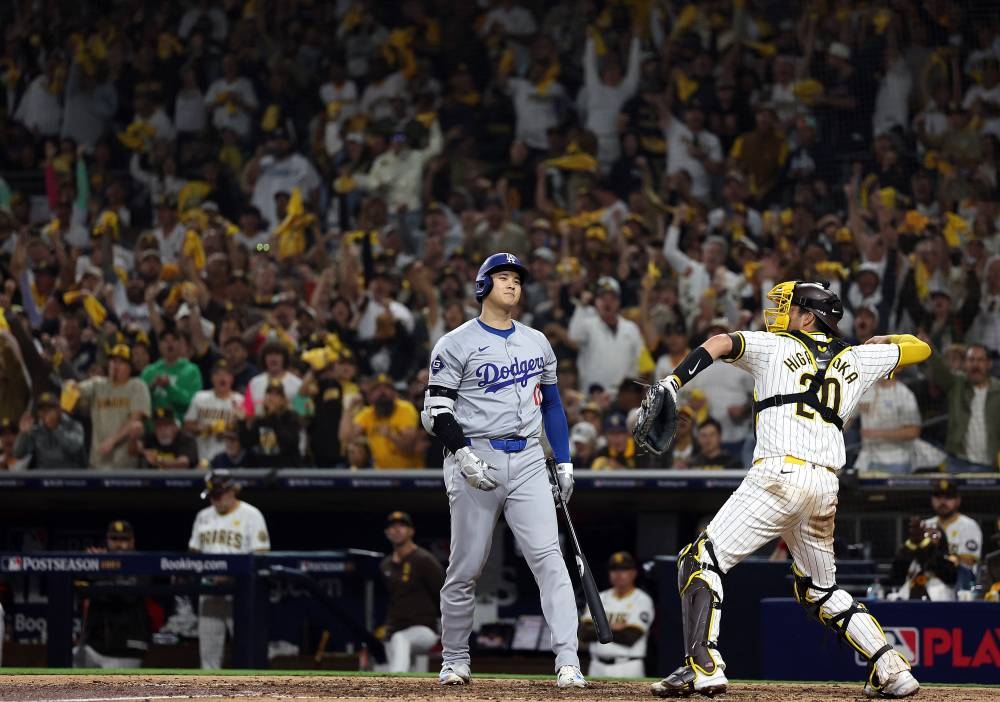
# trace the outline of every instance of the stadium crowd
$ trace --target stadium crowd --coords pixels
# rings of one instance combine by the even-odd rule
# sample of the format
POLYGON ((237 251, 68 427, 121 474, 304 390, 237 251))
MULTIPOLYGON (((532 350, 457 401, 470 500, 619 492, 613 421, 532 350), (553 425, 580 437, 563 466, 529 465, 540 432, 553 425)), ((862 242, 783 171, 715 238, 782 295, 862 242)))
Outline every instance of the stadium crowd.
POLYGON ((577 467, 743 467, 754 438, 750 376, 719 363, 684 389, 682 410, 688 417, 670 457, 637 456, 628 427, 646 381, 667 375, 689 349, 717 331, 759 328, 768 290, 783 279, 827 280, 845 301, 844 330, 859 343, 876 334, 914 332, 933 343, 935 355, 927 367, 878 384, 851 430, 861 470, 997 470, 1000 449, 1000 206, 1000 24, 995 3, 922 0, 773 2, 768 0, 586 0, 449 2, 445 0, 195 0, 188 2, 37 3, 21 0, 4 4, 0 92, 0 445, 3 467, 173 468, 308 465, 345 468, 441 466, 441 448, 418 426, 430 348, 444 334, 478 313, 471 291, 480 261, 495 251, 512 251, 530 266, 519 318, 546 332, 555 349, 577 467))

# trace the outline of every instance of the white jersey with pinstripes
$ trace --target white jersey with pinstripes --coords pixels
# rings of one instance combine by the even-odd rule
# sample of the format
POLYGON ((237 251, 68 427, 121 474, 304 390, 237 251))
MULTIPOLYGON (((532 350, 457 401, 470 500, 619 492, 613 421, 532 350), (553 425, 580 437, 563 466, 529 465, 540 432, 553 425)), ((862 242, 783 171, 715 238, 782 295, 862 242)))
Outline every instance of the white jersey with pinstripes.
MULTIPOLYGON (((846 455, 842 432, 836 425, 824 421, 814 409, 800 403, 791 403, 763 410, 756 418, 756 444, 753 461, 771 457, 790 456, 838 470, 845 464, 846 455)), ((743 348, 731 362, 750 373, 755 381, 754 396, 758 399, 802 392, 808 387, 816 371, 815 359, 803 342, 784 332, 737 332, 743 340, 743 348)), ((847 348, 830 361, 820 393, 820 400, 835 411, 845 422, 855 413, 861 396, 878 380, 893 372, 900 359, 900 347, 895 344, 872 344, 847 348)), ((821 347, 830 337, 820 332, 809 332, 821 347)))

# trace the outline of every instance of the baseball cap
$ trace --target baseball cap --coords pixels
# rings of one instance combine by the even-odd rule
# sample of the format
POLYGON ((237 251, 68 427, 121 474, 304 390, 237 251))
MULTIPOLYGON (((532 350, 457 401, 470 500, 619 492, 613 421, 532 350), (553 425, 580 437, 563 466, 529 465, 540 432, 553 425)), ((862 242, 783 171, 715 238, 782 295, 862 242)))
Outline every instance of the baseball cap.
POLYGON ((386 518, 385 526, 388 527, 394 524, 403 524, 410 527, 414 526, 411 516, 406 512, 397 510, 390 513, 386 518))
POLYGON ((570 434, 570 442, 590 443, 596 441, 597 437, 597 432, 593 425, 589 422, 582 421, 576 423, 573 427, 570 434))
POLYGON ((210 472, 205 476, 204 481, 205 486, 200 495, 201 499, 205 499, 211 495, 218 495, 230 489, 233 489, 239 486, 233 477, 230 471, 223 469, 218 469, 210 472))
POLYGON ((160 406, 155 409, 153 416, 155 422, 161 422, 159 421, 175 423, 175 415, 173 409, 167 406, 160 406))
POLYGON ((395 387, 392 377, 384 373, 379 373, 373 380, 373 386, 386 385, 391 387, 395 387))
POLYGON ((531 223, 529 229, 533 230, 536 229, 548 231, 551 231, 552 227, 550 220, 546 218, 535 218, 531 223))
POLYGON ((850 60, 851 56, 851 51, 848 46, 840 42, 832 42, 828 48, 828 54, 844 60, 850 60))
POLYGON ((581 413, 592 412, 592 413, 601 414, 601 409, 596 402, 586 402, 581 408, 581 413))
POLYGON ((279 379, 273 378, 268 383, 265 394, 271 393, 280 394, 286 397, 286 393, 283 382, 279 379))
POLYGON ((114 345, 108 354, 109 360, 115 358, 128 362, 130 361, 131 353, 129 346, 122 344, 114 345))
POLYGON ((604 428, 605 432, 627 432, 627 427, 626 416, 618 411, 609 415, 604 422, 604 428))
POLYGON ((952 480, 942 479, 936 482, 931 492, 932 496, 957 497, 959 494, 957 483, 952 480))
POLYGON ((212 367, 211 371, 213 374, 218 371, 224 371, 228 373, 232 374, 232 370, 229 361, 225 358, 220 358, 215 361, 212 367))
POLYGON ((619 283, 615 278, 608 276, 603 276, 598 279, 596 287, 597 291, 597 294, 608 293, 613 293, 617 296, 620 296, 621 290, 619 283))
POLYGON ((532 252, 531 257, 533 259, 541 259, 553 264, 557 262, 557 257, 551 248, 543 246, 537 248, 532 252))
POLYGON ((134 531, 132 526, 128 521, 122 520, 115 520, 110 522, 107 529, 107 538, 130 539, 134 537, 134 531))
POLYGON ((626 551, 620 551, 615 553, 609 558, 608 565, 608 570, 612 571, 621 570, 636 570, 636 563, 632 555, 626 551))
POLYGON ((40 394, 36 400, 36 406, 38 410, 54 407, 59 407, 59 401, 55 394, 50 392, 44 392, 40 394))

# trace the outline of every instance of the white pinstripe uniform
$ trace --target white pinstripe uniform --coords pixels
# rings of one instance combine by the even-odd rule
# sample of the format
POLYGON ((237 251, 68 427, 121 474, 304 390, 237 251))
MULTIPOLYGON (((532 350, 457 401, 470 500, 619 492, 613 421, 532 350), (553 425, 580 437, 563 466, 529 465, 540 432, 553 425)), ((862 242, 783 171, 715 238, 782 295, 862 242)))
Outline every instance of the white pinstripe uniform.
MULTIPOLYGON (((833 539, 838 487, 838 473, 845 462, 845 446, 840 428, 825 421, 807 405, 791 403, 765 409, 757 416, 757 440, 753 463, 745 478, 708 525, 707 532, 721 574, 780 535, 787 543, 799 574, 811 578, 807 599, 811 604, 822 600, 819 616, 828 620, 853 606, 853 597, 836 587, 833 539)), ((740 332, 744 347, 732 362, 755 377, 755 398, 764 399, 779 394, 794 394, 807 389, 817 366, 805 344, 784 332, 740 332)), ((900 347, 894 343, 847 347, 829 362, 819 399, 846 421, 855 411, 861 396, 878 380, 893 372, 900 359, 900 347)), ((847 622, 847 640, 870 657, 887 643, 875 619, 866 613, 852 615, 847 622)), ((899 656, 881 655, 875 666, 881 679, 908 667, 899 656)), ((821 346, 831 338, 817 331, 809 333, 821 346)), ((718 620, 715 616, 708 640, 717 640, 718 620)), ((713 584, 721 601, 721 578, 712 573, 713 584)))

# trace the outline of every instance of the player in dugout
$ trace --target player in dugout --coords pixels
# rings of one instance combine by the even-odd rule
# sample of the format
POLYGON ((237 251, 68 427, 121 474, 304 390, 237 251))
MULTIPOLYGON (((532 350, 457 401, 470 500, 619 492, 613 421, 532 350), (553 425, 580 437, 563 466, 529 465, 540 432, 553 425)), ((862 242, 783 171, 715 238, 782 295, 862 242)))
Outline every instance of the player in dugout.
POLYGON ((644 660, 646 656, 649 628, 654 616, 654 604, 650 595, 635 586, 638 572, 635 560, 629 552, 621 551, 610 556, 608 565, 610 588, 600 593, 614 637, 612 643, 602 644, 597 641, 597 631, 589 611, 585 611, 580 624, 580 639, 590 643, 590 663, 588 674, 595 677, 640 678, 645 677, 644 660))
POLYGON ((394 511, 386 518, 385 535, 393 547, 393 552, 384 558, 380 566, 388 596, 386 622, 375 631, 377 638, 384 640, 388 662, 388 672, 427 672, 413 670, 414 656, 428 652, 439 640, 439 623, 440 615, 439 594, 444 581, 444 569, 432 553, 414 543, 415 528, 411 516, 406 512, 394 511))

